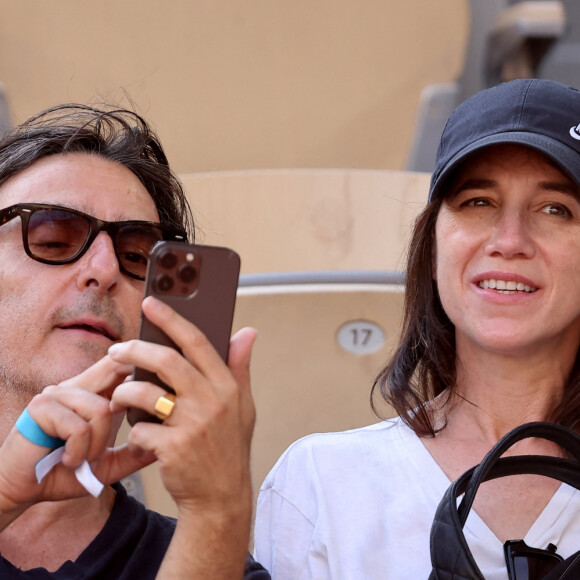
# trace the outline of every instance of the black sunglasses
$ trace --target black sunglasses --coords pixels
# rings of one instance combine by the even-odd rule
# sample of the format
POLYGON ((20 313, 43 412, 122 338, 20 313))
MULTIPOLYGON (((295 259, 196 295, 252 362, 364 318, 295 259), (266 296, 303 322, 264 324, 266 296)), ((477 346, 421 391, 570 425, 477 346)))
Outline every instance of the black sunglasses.
POLYGON ((185 231, 149 221, 127 221, 107 222, 76 210, 55 205, 34 203, 20 203, 0 210, 0 227, 18 216, 21 216, 23 246, 28 256, 37 261, 47 264, 60 265, 74 262, 84 255, 100 232, 104 231, 111 237, 121 272, 135 279, 144 281, 150 249, 161 240, 188 241, 185 231))
POLYGON ((504 545, 504 550, 508 573, 509 580, 541 580, 549 572, 563 561, 562 557, 556 553, 556 546, 550 543, 546 549, 539 549, 530 547, 522 540, 507 540, 504 545))

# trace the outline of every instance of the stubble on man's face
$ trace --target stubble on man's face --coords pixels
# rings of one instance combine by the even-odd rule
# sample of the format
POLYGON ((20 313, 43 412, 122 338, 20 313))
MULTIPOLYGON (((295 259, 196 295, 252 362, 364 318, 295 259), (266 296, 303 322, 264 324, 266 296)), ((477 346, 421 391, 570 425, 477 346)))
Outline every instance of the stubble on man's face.
POLYGON ((10 322, 14 332, 0 332, 0 394, 23 397, 28 400, 43 390, 46 386, 56 384, 79 374, 107 354, 107 348, 103 344, 89 341, 79 341, 71 345, 57 345, 49 351, 50 335, 61 322, 76 319, 89 314, 106 320, 115 328, 122 340, 127 340, 136 336, 135 326, 127 323, 120 313, 114 300, 110 296, 98 297, 92 291, 88 291, 73 305, 66 305, 55 308, 38 326, 30 325, 30 315, 35 305, 23 306, 21 300, 8 300, 8 304, 0 297, 11 313, 10 322))

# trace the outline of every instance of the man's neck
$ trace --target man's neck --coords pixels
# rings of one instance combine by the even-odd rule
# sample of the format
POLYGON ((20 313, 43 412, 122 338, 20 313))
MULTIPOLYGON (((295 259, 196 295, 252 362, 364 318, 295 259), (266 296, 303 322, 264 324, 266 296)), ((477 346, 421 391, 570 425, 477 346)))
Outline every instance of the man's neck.
POLYGON ((24 570, 41 567, 53 572, 59 569, 64 562, 76 560, 103 528, 111 512, 116 492, 108 485, 99 498, 86 497, 58 502, 44 502, 33 506, 26 511, 0 534, 0 554, 13 565, 24 570))

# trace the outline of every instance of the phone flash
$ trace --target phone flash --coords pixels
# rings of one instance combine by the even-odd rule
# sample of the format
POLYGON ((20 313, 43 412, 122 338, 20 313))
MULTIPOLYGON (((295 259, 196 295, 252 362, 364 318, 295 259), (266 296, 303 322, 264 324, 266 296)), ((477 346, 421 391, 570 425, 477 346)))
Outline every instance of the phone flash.
POLYGON ((187 261, 190 262, 194 261, 195 257, 196 256, 192 253, 187 253, 186 258, 187 261))

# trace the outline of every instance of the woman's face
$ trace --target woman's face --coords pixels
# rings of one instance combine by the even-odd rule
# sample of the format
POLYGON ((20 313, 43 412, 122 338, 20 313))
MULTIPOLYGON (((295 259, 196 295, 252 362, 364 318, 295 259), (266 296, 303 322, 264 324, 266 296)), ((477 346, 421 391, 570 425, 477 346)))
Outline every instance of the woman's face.
POLYGON ((517 356, 550 349, 558 356, 568 354, 574 357, 580 344, 580 189, 541 154, 523 146, 502 145, 486 149, 465 163, 454 180, 440 209, 436 224, 436 255, 434 259, 434 273, 443 307, 455 326, 458 349, 463 345, 517 356))

